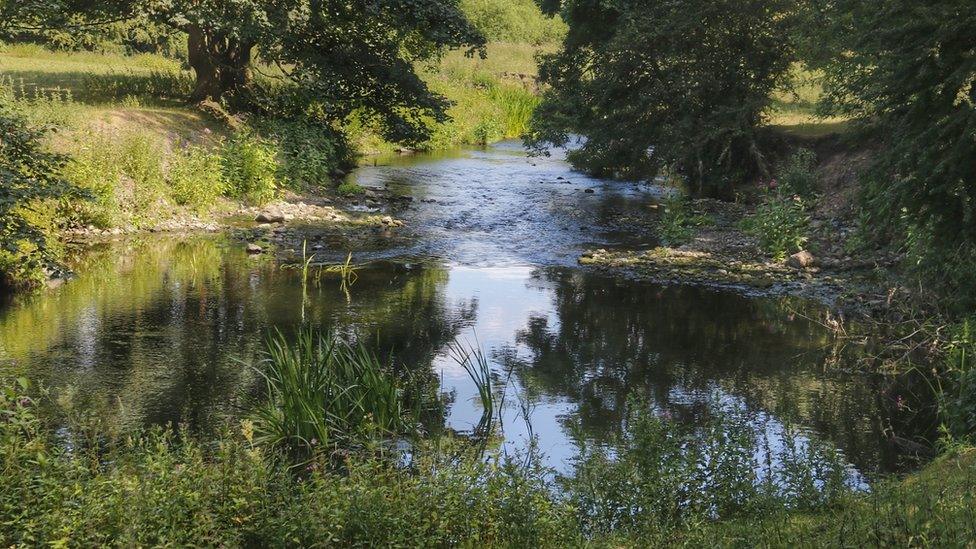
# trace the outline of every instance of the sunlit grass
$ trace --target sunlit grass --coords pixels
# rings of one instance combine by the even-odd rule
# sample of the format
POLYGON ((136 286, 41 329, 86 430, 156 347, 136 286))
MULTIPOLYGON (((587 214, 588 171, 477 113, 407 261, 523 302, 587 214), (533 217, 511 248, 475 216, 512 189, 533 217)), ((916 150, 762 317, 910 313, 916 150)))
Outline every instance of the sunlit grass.
POLYGON ((819 137, 847 131, 849 119, 838 116, 821 116, 817 111, 817 105, 824 92, 817 73, 798 66, 794 66, 790 72, 790 89, 775 91, 772 97, 772 104, 768 114, 767 124, 786 133, 802 137, 819 137))

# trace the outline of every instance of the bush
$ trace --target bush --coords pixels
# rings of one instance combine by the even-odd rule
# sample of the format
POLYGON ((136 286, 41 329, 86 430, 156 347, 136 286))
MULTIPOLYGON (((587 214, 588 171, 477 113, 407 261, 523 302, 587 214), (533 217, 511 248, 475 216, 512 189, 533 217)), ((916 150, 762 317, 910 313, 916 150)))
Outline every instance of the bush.
POLYGON ((479 31, 490 41, 523 42, 537 45, 557 42, 565 35, 566 27, 560 18, 543 15, 536 4, 530 0, 462 0, 461 7, 466 16, 479 31))
POLYGON ((946 347, 946 355, 938 389, 940 408, 946 429, 954 437, 972 442, 976 436, 976 333, 972 333, 976 325, 976 317, 962 322, 953 328, 950 333, 950 340, 946 347))
POLYGON ((803 438, 799 429, 757 430, 748 417, 712 404, 715 416, 697 428, 666 420, 653 412, 646 402, 637 399, 628 403, 624 433, 608 447, 583 447, 574 461, 574 475, 563 481, 583 532, 588 537, 629 535, 634 539, 672 539, 676 531, 715 520, 759 516, 776 510, 817 509, 832 504, 851 491, 849 474, 841 456, 834 451, 803 438), (764 451, 777 453, 763 464, 761 456, 764 451))
POLYGON ((818 178, 816 172, 816 164, 817 158, 815 153, 808 149, 800 148, 787 159, 777 166, 778 183, 782 191, 788 194, 794 194, 806 198, 813 196, 818 190, 818 178))
POLYGON ((86 133, 81 135, 70 144, 71 151, 70 158, 64 169, 64 177, 74 185, 89 192, 91 199, 83 202, 69 201, 62 204, 61 214, 68 225, 79 226, 86 226, 90 225, 103 228, 121 223, 121 208, 116 193, 122 174, 115 143, 106 136, 94 133, 86 133))
POLYGON ((227 193, 232 197, 245 200, 253 205, 263 205, 275 198, 278 191, 277 175, 279 168, 277 161, 278 152, 272 144, 248 132, 240 132, 224 145, 222 153, 222 162, 224 177, 227 184, 227 193))
POLYGON ((164 156, 163 146, 159 139, 149 134, 137 132, 123 136, 115 147, 116 159, 123 175, 120 187, 123 208, 133 214, 133 222, 137 225, 159 218, 159 213, 156 208, 165 195, 164 156))
POLYGON ((177 204, 191 207, 199 211, 203 211, 211 207, 215 202, 225 191, 225 183, 222 170, 221 157, 200 147, 191 146, 175 153, 170 160, 167 178, 171 196, 177 204))
POLYGON ((692 211, 687 199, 679 197, 666 200, 661 206, 661 212, 658 224, 658 236, 669 246, 678 246, 688 241, 694 233, 696 228, 713 223, 712 219, 706 215, 697 214, 692 211))
POLYGON ((60 268, 56 251, 57 236, 51 223, 51 202, 79 194, 76 188, 60 176, 65 159, 45 150, 42 143, 46 131, 32 126, 7 104, 7 97, 0 95, 0 184, 0 287, 29 287, 38 285, 47 278, 48 273, 56 271, 60 268))
POLYGON ((278 179, 291 188, 300 190, 323 185, 330 181, 333 172, 349 162, 349 152, 342 136, 327 126, 315 123, 291 120, 261 119, 254 124, 257 132, 276 144, 278 152, 278 179))
POLYGON ((800 197, 772 194, 766 201, 759 205, 754 213, 742 221, 742 229, 759 239, 760 246, 777 260, 783 260, 789 255, 802 249, 807 240, 809 219, 804 202, 800 197))

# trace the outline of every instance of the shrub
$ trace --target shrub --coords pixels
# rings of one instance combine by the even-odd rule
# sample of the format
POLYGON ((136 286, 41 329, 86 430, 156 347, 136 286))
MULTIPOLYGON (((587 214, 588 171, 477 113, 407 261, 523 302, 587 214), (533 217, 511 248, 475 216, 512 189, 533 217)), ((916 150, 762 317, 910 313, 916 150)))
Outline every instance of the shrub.
POLYGON ((120 222, 121 209, 116 194, 120 179, 122 175, 121 167, 117 160, 116 144, 104 135, 93 133, 86 133, 81 135, 70 144, 70 158, 64 169, 64 177, 74 185, 87 191, 92 199, 85 202, 69 201, 63 203, 61 214, 68 225, 85 226, 109 227, 120 222))
POLYGON ((232 197, 245 200, 253 205, 262 205, 276 198, 278 188, 277 173, 279 168, 277 161, 277 150, 268 142, 248 132, 240 132, 224 145, 222 153, 222 163, 227 192, 232 197))
POLYGON ((818 178, 816 172, 816 154, 808 149, 800 148, 787 159, 778 165, 777 170, 779 184, 785 193, 799 195, 806 198, 815 194, 818 189, 818 178))
POLYGON ((214 204, 217 198, 225 192, 225 183, 222 171, 221 158, 218 154, 212 153, 201 147, 190 146, 174 154, 170 161, 167 177, 171 196, 177 204, 189 206, 199 211, 206 210, 214 204))
POLYGON ((629 402, 624 433, 608 447, 583 446, 574 460, 574 475, 562 480, 583 532, 589 537, 629 535, 637 539, 665 539, 685 526, 743 516, 755 516, 780 509, 815 509, 831 504, 850 491, 848 473, 841 457, 834 451, 803 439, 798 430, 784 429, 775 444, 762 439, 748 417, 715 406, 714 416, 698 429, 672 422, 655 414, 646 403, 638 399, 629 402), (779 448, 764 465, 759 456, 770 448, 779 448))
POLYGON ((50 201, 78 195, 77 189, 60 176, 65 159, 45 150, 41 143, 46 131, 30 125, 6 103, 6 99, 0 95, 0 186, 0 287, 23 287, 34 286, 42 282, 50 271, 56 271, 59 267, 55 245, 57 237, 50 223, 50 201))
POLYGON ((279 164, 278 179, 291 188, 299 190, 314 186, 323 185, 330 181, 332 173, 348 161, 349 152, 342 136, 327 126, 294 120, 263 119, 254 124, 260 134, 276 144, 279 164))
POLYGON ((566 27, 560 18, 543 15, 535 3, 530 0, 462 0, 461 7, 468 19, 491 41, 524 42, 535 44, 555 43, 565 35, 566 27))
POLYGON ((763 250, 770 254, 777 260, 783 260, 790 254, 801 250, 807 239, 809 219, 803 200, 799 197, 775 194, 768 197, 766 201, 759 205, 754 213, 743 220, 741 226, 747 233, 757 237, 763 250))
POLYGON ((946 428, 955 437, 972 441, 976 433, 976 335, 972 332, 976 324, 976 318, 964 321, 953 328, 944 361, 944 366, 938 389, 940 408, 946 428))
POLYGON ((658 223, 658 235, 668 246, 678 246, 688 241, 694 233, 696 228, 713 223, 712 219, 706 215, 693 213, 687 199, 679 197, 666 200, 661 207, 661 212, 658 223))
POLYGON ((163 146, 156 137, 146 133, 136 132, 121 137, 121 143, 115 145, 118 164, 124 177, 119 181, 123 208, 132 214, 133 220, 137 225, 158 218, 159 214, 156 207, 165 194, 164 157, 163 146))

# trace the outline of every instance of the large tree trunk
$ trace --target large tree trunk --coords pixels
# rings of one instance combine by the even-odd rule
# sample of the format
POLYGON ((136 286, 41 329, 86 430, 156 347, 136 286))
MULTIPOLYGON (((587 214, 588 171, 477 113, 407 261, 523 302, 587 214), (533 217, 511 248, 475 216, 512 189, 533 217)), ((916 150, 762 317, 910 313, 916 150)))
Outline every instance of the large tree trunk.
POLYGON ((196 85, 189 99, 193 102, 208 100, 220 101, 226 94, 236 94, 245 88, 251 79, 251 52, 254 45, 240 40, 206 31, 195 25, 188 28, 188 60, 196 75, 196 85))

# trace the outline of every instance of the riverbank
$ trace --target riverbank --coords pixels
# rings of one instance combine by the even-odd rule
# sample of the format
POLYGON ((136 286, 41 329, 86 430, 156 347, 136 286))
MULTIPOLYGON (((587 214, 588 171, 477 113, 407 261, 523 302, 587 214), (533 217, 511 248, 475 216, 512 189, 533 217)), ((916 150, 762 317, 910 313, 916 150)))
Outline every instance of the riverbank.
POLYGON ((66 543, 82 545, 276 545, 284 540, 294 545, 454 545, 566 547, 619 546, 667 547, 764 546, 908 546, 923 541, 934 546, 966 545, 975 537, 973 508, 976 503, 976 450, 956 447, 915 475, 875 485, 870 493, 839 490, 830 463, 818 462, 816 455, 794 455, 781 469, 782 490, 755 479, 740 439, 712 439, 726 454, 699 454, 709 441, 686 439, 657 419, 632 417, 631 445, 619 447, 613 461, 600 451, 582 455, 572 476, 561 477, 558 487, 548 480, 549 472, 535 464, 483 454, 463 440, 443 439, 416 447, 408 470, 380 449, 341 452, 341 471, 328 467, 334 456, 324 455, 293 469, 256 439, 254 423, 246 421, 206 445, 165 430, 114 442, 95 429, 72 431, 80 443, 69 453, 36 413, 38 402, 12 389, 0 395, 0 465, 9 473, 0 477, 0 538, 5 544, 66 543), (654 448, 666 461, 646 460, 647 447, 654 448))
POLYGON ((657 233, 660 245, 647 248, 590 249, 580 256, 579 264, 599 271, 667 284, 688 284, 729 289, 749 295, 792 295, 816 300, 847 316, 883 317, 897 296, 906 294, 900 268, 905 256, 891 248, 863 245, 856 204, 857 170, 869 160, 868 151, 850 151, 838 145, 839 135, 795 140, 789 151, 807 151, 818 156, 816 162, 800 168, 812 187, 805 189, 792 188, 783 178, 798 175, 778 173, 744 190, 734 202, 705 199, 690 199, 648 204, 647 219, 629 218, 634 230, 651 230, 657 233))
MULTIPOLYGON (((158 55, 51 51, 34 44, 0 45, 0 100, 20 118, 14 125, 51 129, 32 146, 59 156, 50 175, 73 193, 49 199, 20 200, 15 211, 26 211, 22 221, 45 242, 41 253, 26 238, 18 249, 25 255, 3 259, 3 285, 14 290, 40 286, 47 280, 56 285, 66 274, 60 264, 70 246, 147 232, 180 233, 232 229, 262 217, 332 226, 336 230, 356 231, 368 226, 392 228, 401 224, 387 216, 383 193, 369 195, 344 175, 356 165, 358 155, 390 153, 396 148, 382 139, 369 123, 353 117, 340 127, 303 120, 253 114, 231 115, 215 104, 185 105, 182 101, 194 79, 176 60, 158 55)), ((415 149, 434 150, 488 142, 522 133, 537 99, 533 55, 547 46, 498 43, 488 46, 488 59, 472 59, 451 51, 435 66, 420 71, 427 83, 451 102, 448 122, 431 123, 431 138, 415 149)))

